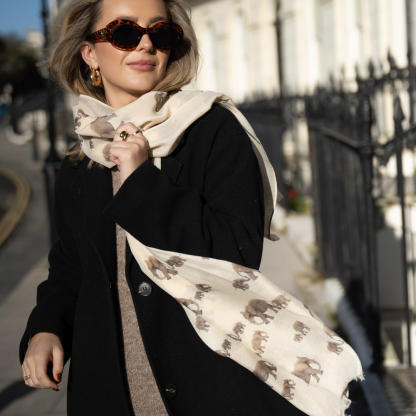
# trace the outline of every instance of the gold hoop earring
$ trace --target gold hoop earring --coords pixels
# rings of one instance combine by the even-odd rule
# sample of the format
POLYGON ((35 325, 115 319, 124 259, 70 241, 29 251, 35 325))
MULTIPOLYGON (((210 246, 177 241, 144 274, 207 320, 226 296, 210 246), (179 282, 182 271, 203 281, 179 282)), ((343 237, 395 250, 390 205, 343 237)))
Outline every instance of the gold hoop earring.
POLYGON ((99 71, 94 69, 90 66, 91 74, 91 82, 93 86, 99 86, 101 83, 101 75, 99 71))

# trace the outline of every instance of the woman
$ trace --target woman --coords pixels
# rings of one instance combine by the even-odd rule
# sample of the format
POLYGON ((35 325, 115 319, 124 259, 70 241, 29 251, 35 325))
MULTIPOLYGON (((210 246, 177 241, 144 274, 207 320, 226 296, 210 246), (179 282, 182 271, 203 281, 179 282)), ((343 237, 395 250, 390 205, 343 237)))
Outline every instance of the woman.
MULTIPOLYGON (((158 126, 148 131, 162 131, 160 150, 174 127, 166 115, 180 105, 174 94, 194 77, 198 63, 197 41, 189 18, 180 0, 72 0, 66 10, 61 36, 50 62, 50 70, 69 90, 81 96, 79 105, 74 109, 75 125, 80 141, 63 161, 56 181, 55 196, 55 223, 59 238, 49 253, 49 278, 38 286, 37 305, 32 312, 20 344, 20 360, 26 384, 31 387, 57 390, 65 363, 71 358, 68 379, 68 416, 99 415, 270 415, 300 416, 305 414, 292 404, 294 384, 286 384, 286 399, 268 386, 259 374, 254 374, 228 357, 229 341, 214 353, 191 326, 184 308, 198 302, 172 297, 150 278, 149 269, 158 280, 162 269, 167 282, 177 271, 149 262, 140 268, 133 241, 139 241, 146 246, 195 256, 207 260, 219 259, 257 271, 261 262, 265 219, 265 206, 261 168, 247 133, 234 115, 223 106, 211 105, 185 129, 179 140, 163 155, 159 169, 149 157, 149 142, 142 129, 158 126), (147 113, 148 105, 154 107, 151 120, 141 125, 124 121, 147 113), (53 363, 52 378, 47 375, 48 361, 53 363)), ((197 315, 198 331, 204 333, 209 325, 197 315)), ((195 296, 202 298, 207 284, 195 296)), ((159 150, 152 141, 154 158, 159 150)), ((237 330, 229 337, 239 338, 237 330)))

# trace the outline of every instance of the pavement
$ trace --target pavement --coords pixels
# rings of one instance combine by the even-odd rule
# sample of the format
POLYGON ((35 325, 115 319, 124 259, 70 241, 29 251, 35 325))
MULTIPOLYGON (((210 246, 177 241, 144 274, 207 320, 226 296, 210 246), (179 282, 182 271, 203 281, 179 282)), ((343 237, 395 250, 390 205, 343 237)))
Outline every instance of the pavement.
MULTIPOLYGON (((0 246, 0 305, 10 291, 16 284, 49 250, 49 229, 43 172, 42 174, 43 158, 46 150, 43 144, 40 150, 41 160, 33 161, 33 150, 30 142, 21 146, 14 145, 7 141, 4 134, 0 129, 0 167, 8 168, 27 181, 31 190, 30 202, 27 209, 19 223, 5 243, 0 246)), ((9 187, 10 185, 3 179, 0 184, 9 187)))
MULTIPOLYGON (((28 317, 36 303, 36 288, 47 276, 48 262, 46 256, 43 256, 8 294, 0 307, 0 416, 44 416, 48 415, 59 416, 66 416, 66 388, 68 371, 64 371, 63 380, 59 385, 60 391, 37 389, 26 386, 23 380, 23 374, 18 355, 19 344, 27 323, 28 317)), ((65 369, 69 368, 69 360, 65 369)))

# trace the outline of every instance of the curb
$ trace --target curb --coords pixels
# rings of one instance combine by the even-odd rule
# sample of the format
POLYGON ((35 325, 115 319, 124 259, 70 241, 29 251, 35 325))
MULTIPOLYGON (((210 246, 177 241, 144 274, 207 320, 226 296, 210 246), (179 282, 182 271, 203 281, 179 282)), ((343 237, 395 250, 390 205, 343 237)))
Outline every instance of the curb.
POLYGON ((325 281, 325 291, 328 299, 331 299, 332 306, 337 312, 341 326, 348 335, 351 345, 357 354, 361 361, 364 373, 365 380, 360 383, 365 396, 372 416, 395 416, 381 382, 377 374, 370 372, 369 368, 372 362, 372 347, 367 337, 365 330, 356 314, 345 295, 344 287, 338 278, 330 278, 325 281))
POLYGON ((0 220, 0 247, 5 243, 23 217, 27 209, 30 200, 31 190, 29 183, 23 176, 12 170, 3 166, 0 166, 0 175, 8 179, 15 186, 16 192, 8 210, 2 217, 0 220))

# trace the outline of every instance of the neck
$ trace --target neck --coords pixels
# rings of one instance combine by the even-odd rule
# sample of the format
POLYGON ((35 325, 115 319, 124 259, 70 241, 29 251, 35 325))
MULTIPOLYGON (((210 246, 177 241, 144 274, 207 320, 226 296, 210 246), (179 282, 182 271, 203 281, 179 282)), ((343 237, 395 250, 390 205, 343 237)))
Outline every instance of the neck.
POLYGON ((112 84, 105 83, 104 85, 107 104, 114 109, 118 109, 123 107, 135 101, 143 95, 150 91, 127 91, 116 88, 112 84))

